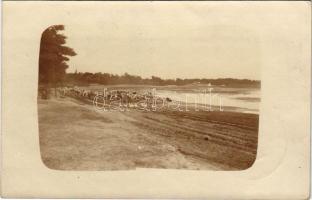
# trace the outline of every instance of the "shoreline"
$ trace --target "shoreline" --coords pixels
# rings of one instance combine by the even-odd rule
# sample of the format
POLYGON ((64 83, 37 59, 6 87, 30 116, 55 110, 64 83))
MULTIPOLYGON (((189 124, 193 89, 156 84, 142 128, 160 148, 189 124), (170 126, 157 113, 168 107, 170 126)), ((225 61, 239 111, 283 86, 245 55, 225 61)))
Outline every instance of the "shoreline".
POLYGON ((38 106, 41 155, 44 163, 52 169, 69 170, 116 170, 142 168, 187 169, 197 170, 201 169, 224 170, 239 170, 249 168, 256 158, 258 127, 258 115, 231 112, 201 111, 193 111, 184 112, 169 110, 150 112, 143 112, 133 109, 127 112, 102 112, 95 109, 88 103, 68 97, 48 100, 38 100, 38 106), (111 152, 119 152, 118 155, 111 152))
MULTIPOLYGON (((181 110, 193 109, 197 109, 209 111, 213 110, 249 113, 259 114, 259 106, 260 98, 257 93, 254 96, 250 95, 256 92, 254 91, 249 95, 247 95, 250 88, 241 88, 241 90, 236 90, 232 91, 231 88, 225 88, 219 91, 213 90, 211 91, 206 88, 204 92, 201 88, 191 92, 182 90, 178 91, 172 88, 171 90, 164 86, 158 86, 160 92, 156 92, 156 88, 150 88, 150 86, 140 86, 124 85, 107 86, 96 85, 98 86, 81 87, 76 89, 81 92, 93 93, 93 95, 89 100, 94 100, 94 94, 99 94, 101 102, 104 93, 106 96, 117 95, 118 92, 126 94, 125 100, 125 104, 133 104, 138 103, 136 99, 133 103, 133 94, 141 96, 147 95, 148 100, 152 95, 158 102, 156 106, 160 105, 159 101, 162 102, 168 106, 174 107, 175 105, 180 107, 181 110), (170 100, 169 104, 166 100, 170 100), (241 94, 241 97, 236 95, 241 94)), ((67 88, 71 96, 75 98, 80 99, 83 101, 84 95, 80 96, 69 91, 74 89, 67 88)), ((120 102, 124 102, 124 99, 120 99, 120 102)))

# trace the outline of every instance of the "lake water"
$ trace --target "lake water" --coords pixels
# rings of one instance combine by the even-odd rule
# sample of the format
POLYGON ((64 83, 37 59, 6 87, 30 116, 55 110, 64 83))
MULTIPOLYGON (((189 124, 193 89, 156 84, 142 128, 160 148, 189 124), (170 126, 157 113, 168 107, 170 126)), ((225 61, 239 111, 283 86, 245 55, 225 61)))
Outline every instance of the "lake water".
POLYGON ((196 104, 216 106, 224 110, 228 110, 240 112, 251 113, 259 113, 260 95, 260 89, 232 88, 212 88, 212 91, 209 87, 205 90, 200 90, 194 89, 193 92, 165 90, 157 90, 157 95, 161 97, 169 97, 173 100, 196 104))
POLYGON ((252 113, 259 114, 260 96, 260 88, 239 87, 235 87, 217 86, 199 85, 177 86, 154 86, 132 85, 112 85, 108 86, 98 85, 93 85, 86 88, 99 91, 100 91, 106 88, 109 90, 128 90, 133 91, 144 92, 148 91, 153 92, 156 96, 164 98, 169 98, 174 101, 186 102, 192 104, 217 106, 219 109, 220 105, 223 110, 228 110, 237 112, 252 113))

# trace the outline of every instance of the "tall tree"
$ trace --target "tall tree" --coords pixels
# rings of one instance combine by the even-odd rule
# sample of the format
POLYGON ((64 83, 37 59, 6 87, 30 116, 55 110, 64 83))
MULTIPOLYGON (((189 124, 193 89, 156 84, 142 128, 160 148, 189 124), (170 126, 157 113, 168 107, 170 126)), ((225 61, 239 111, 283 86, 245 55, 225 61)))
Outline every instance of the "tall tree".
POLYGON ((76 55, 75 51, 71 48, 63 45, 66 43, 66 36, 58 32, 64 30, 64 25, 53 25, 48 28, 42 33, 41 40, 39 60, 39 84, 43 84, 49 87, 56 87, 62 82, 68 67, 67 61, 69 60, 69 56, 74 56, 76 55))

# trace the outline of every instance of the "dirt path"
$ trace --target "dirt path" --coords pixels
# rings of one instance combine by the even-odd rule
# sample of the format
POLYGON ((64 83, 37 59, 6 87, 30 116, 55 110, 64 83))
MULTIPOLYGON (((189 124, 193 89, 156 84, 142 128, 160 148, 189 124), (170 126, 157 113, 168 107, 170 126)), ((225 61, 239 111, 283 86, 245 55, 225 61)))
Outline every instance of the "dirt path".
POLYGON ((251 165, 255 158, 257 145, 257 130, 258 116, 249 114, 234 114, 228 113, 229 119, 212 112, 205 113, 179 112, 145 112, 133 110, 125 112, 115 111, 109 111, 105 112, 96 110, 93 106, 87 105, 71 98, 63 98, 65 99, 38 100, 40 143, 42 160, 47 166, 53 169, 72 170, 117 170, 141 168, 192 169, 231 170, 246 168, 251 165))

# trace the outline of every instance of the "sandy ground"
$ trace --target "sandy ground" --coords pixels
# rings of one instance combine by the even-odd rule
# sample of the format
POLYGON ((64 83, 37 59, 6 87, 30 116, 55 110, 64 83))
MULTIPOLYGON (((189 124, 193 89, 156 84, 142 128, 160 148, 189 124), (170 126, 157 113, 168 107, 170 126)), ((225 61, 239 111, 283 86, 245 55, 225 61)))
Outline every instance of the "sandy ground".
POLYGON ((126 111, 98 111, 92 105, 88 105, 80 101, 68 97, 48 100, 38 99, 38 110, 41 158, 47 167, 60 170, 123 170, 139 168, 191 169, 196 170, 239 170, 248 168, 253 164, 256 155, 258 132, 258 115, 229 112, 217 112, 197 111, 181 112, 175 111, 145 112, 136 110, 126 111))

